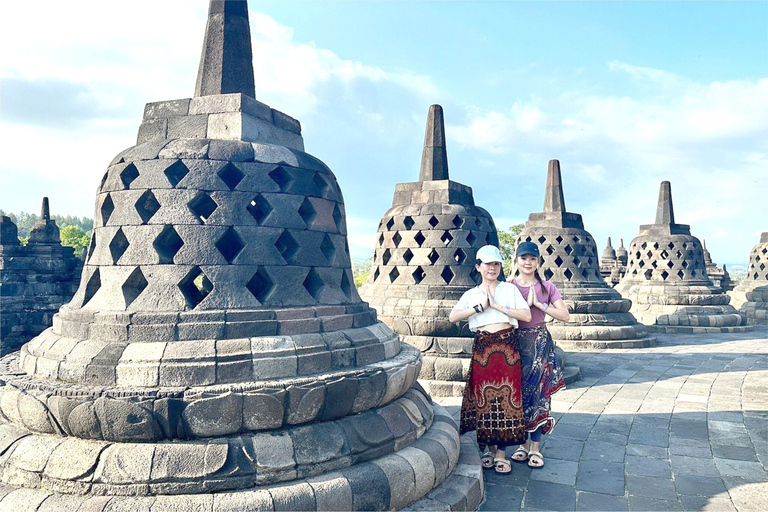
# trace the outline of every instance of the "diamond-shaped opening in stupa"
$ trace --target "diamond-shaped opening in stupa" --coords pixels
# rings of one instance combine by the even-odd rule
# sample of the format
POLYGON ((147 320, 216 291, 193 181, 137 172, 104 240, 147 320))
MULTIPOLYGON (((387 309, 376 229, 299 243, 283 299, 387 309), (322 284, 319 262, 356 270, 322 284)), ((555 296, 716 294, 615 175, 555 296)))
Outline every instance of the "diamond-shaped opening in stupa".
POLYGON ((107 171, 103 176, 99 186, 98 191, 99 192, 103 191, 104 187, 109 176, 109 171, 107 171))
POLYGON ((399 247, 399 245, 402 240, 402 238, 399 232, 395 232, 395 233, 392 238, 393 243, 395 247, 399 247))
POLYGON ((433 266, 437 261, 438 261, 440 256, 439 255, 435 249, 431 249, 433 250, 429 253, 428 258, 430 261, 433 266))
POLYGON ((562 243, 563 239, 562 237, 558 235, 555 239, 558 244, 562 243))
POLYGON ((187 166, 180 160, 176 160, 176 161, 167 167, 164 172, 171 186, 175 188, 182 179, 190 172, 187 166))
POLYGON ((446 284, 450 284, 450 283, 454 276, 455 275, 453 271, 447 266, 446 265, 441 273, 441 276, 444 281, 446 284))
POLYGON ((159 257, 159 264, 173 264, 174 257, 184 244, 184 243, 172 225, 165 225, 163 229, 153 242, 153 246, 159 257))
POLYGON ((122 170, 120 174, 120 178, 123 185, 126 190, 130 188, 131 183, 137 179, 139 175, 138 169, 136 167, 132 162, 122 170))
POLYGON ((668 248, 671 250, 674 249, 675 245, 673 242, 671 242, 668 244, 668 248))
POLYGON ((311 268, 308 274, 303 283, 304 287, 307 291, 317 302, 321 302, 321 297, 324 286, 323 280, 314 268, 311 268))
POLYGON ((480 282, 480 273, 473 267, 469 275, 470 279, 477 284, 481 283, 480 282))
MULTIPOLYGON (((537 239, 540 245, 546 242, 546 237, 542 235, 537 239)), ((526 241, 531 241, 530 239, 526 241)))
POLYGON ((246 208, 247 210, 258 224, 261 225, 273 210, 273 207, 267 199, 261 194, 257 194, 250 202, 246 208))
POLYGON ((462 218, 458 215, 457 215, 453 218, 452 222, 455 227, 455 228, 460 229, 464 222, 462 218))
POLYGON ((382 254, 382 264, 386 266, 390 260, 391 258, 391 253, 390 249, 386 248, 382 254))
POLYGON ((414 242, 415 240, 420 248, 426 239, 424 235, 423 235, 421 231, 419 231, 414 237, 414 242))
POLYGON ((394 283, 395 281, 399 276, 400 275, 398 269, 397 271, 397 267, 394 267, 389 273, 390 283, 394 283))
POLYGON ((234 190, 244 177, 244 173, 234 164, 232 162, 228 162, 224 167, 217 172, 217 174, 220 178, 230 190, 234 190))
POLYGON ((201 224, 205 223, 217 208, 218 204, 205 192, 199 192, 188 204, 189 209, 192 211, 201 224))
POLYGON ((339 232, 343 231, 342 230, 343 216, 338 202, 334 207, 332 215, 336 229, 339 232))
POLYGON ((143 224, 146 224, 154 215, 160 209, 160 205, 151 190, 146 190, 139 198, 134 205, 137 212, 142 220, 143 224))
POLYGON ((570 281, 573 276, 573 274, 570 269, 566 269, 564 272, 564 277, 565 275, 566 279, 570 281))
POLYGON ((321 197, 324 196, 329 188, 329 185, 326 179, 321 174, 316 172, 313 177, 312 181, 315 186, 317 191, 321 197))
POLYGON ((644 268, 645 264, 644 260, 640 260, 638 263, 638 266, 642 268, 643 266, 644 268))
POLYGON ((274 245, 285 261, 289 264, 295 264, 293 259, 299 249, 299 245, 288 230, 284 230, 274 245))
POLYGON ((454 261, 459 264, 463 264, 463 263, 466 259, 467 256, 465 252, 461 249, 457 249, 454 254, 454 261))
POLYGON ((109 245, 109 247, 113 262, 113 264, 117 264, 117 263, 120 258, 125 252, 130 244, 129 243, 123 231, 120 227, 113 237, 109 245))
POLYGON ((234 260, 238 256, 245 246, 245 243, 239 235, 234 227, 229 227, 220 238, 216 241, 215 246, 230 265, 234 260))
POLYGON ((680 269, 677 273, 678 277, 681 279, 685 278, 684 277, 684 272, 681 270, 680 269))
POLYGON ((410 263, 414 256, 411 250, 407 248, 403 254, 403 258, 406 262, 408 264, 410 263))
POLYGON ((125 307, 127 307, 141 294, 148 285, 148 283, 140 268, 141 267, 136 267, 123 284, 121 288, 125 303, 125 307))
POLYGON ((566 245, 564 248, 564 252, 565 251, 567 255, 570 255, 573 250, 571 246, 570 245, 566 245))
POLYGON ((473 246, 475 245, 476 237, 473 233, 474 232, 469 232, 466 238, 467 243, 471 246, 473 246))
POLYGON ((578 266, 581 262, 581 260, 577 257, 579 256, 574 256, 573 261, 574 265, 578 266))
POLYGON ((654 259, 651 263, 651 265, 655 270, 658 266, 658 262, 655 260, 654 259))
POLYGON ((441 240, 445 246, 448 246, 454 239, 453 235, 448 231, 446 230, 441 237, 441 240))
POLYGON ((98 268, 97 268, 88 280, 87 284, 85 289, 83 302, 82 306, 85 306, 93 297, 100 288, 101 286, 100 276, 100 272, 98 268))
POLYGON ((340 287, 342 291, 347 298, 348 299, 352 299, 352 285, 346 271, 343 271, 341 280, 340 287))
POLYGON ((652 278, 653 272, 651 269, 647 269, 644 274, 646 280, 650 280, 652 278))
POLYGON ((412 272, 412 276, 415 284, 419 285, 426 276, 426 272, 421 268, 423 267, 419 266, 412 272))
POLYGON ((681 265, 683 268, 687 268, 689 266, 687 262, 688 261, 683 260, 681 264, 681 265))
POLYGON ((555 252, 555 248, 551 245, 547 245, 546 249, 544 250, 550 255, 551 255, 555 252))
POLYGON ((544 270, 544 275, 546 280, 550 280, 554 275, 553 271, 550 269, 548 268, 544 270))
POLYGON ((89 244, 88 246, 87 255, 87 260, 90 260, 96 247, 97 240, 95 231, 92 231, 89 244))
POLYGON ((286 192, 291 185, 293 183, 294 179, 288 171, 281 166, 276 166, 268 175, 278 186, 281 192, 286 192))
POLYGON ((115 208, 114 203, 109 193, 105 197, 102 203, 100 210, 101 212, 102 226, 106 226, 109 219, 115 208))
POLYGON ((379 236, 378 243, 379 246, 383 245, 385 239, 383 233, 379 236))
POLYGON ((394 218, 390 218, 387 222, 386 224, 387 230, 391 230, 395 223, 394 218))
POLYGON ((671 261, 668 261, 667 263, 667 267, 670 269, 672 269, 674 265, 675 264, 671 261))
POLYGON ((373 278, 374 283, 378 278, 380 275, 380 271, 378 267, 374 270, 373 278))
POLYGON ((403 223, 407 230, 411 230, 415 223, 415 222, 411 216, 405 216, 403 223))
POLYGON ((305 198, 298 210, 299 215, 305 223, 308 229, 311 227, 312 223, 316 216, 316 211, 311 202, 308 198, 305 198))
POLYGON ((666 280, 669 275, 669 273, 665 270, 663 270, 660 275, 661 275, 662 279, 666 280))
POLYGON ((434 228, 439 224, 439 220, 433 215, 434 216, 431 216, 428 222, 434 228))
POLYGON ((660 252, 660 257, 664 259, 667 259, 669 257, 669 253, 665 250, 662 250, 661 254, 660 252))
POLYGON ((198 266, 194 266, 178 284, 178 287, 184 296, 189 308, 194 309, 210 294, 214 287, 212 283, 204 272, 198 266))
POLYGON ((578 244, 580 240, 577 236, 574 236, 572 239, 574 243, 578 244))
POLYGON ((328 234, 326 233, 320 245, 320 249, 325 257, 328 264, 332 266, 334 261, 336 252, 336 248, 333 242, 328 234))
POLYGON ((249 291, 261 304, 265 303, 274 287, 274 283, 265 269, 262 267, 257 270, 245 286, 249 291))
POLYGON ((563 265, 564 260, 558 255, 554 260, 555 265, 559 267, 563 265))

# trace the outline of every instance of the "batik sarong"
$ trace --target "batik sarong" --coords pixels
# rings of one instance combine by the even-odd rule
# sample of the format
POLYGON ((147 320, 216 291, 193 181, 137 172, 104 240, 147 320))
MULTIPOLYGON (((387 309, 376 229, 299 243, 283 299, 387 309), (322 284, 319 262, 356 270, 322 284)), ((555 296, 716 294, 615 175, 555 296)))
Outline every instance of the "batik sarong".
POLYGON ((565 386, 561 368, 555 356, 554 349, 554 343, 546 325, 527 328, 519 328, 515 333, 521 356, 523 412, 525 420, 525 428, 527 432, 532 432, 541 426, 543 435, 547 433, 553 428, 555 421, 550 415, 551 401, 551 395, 565 386))
POLYGON ((520 386, 521 372, 519 352, 514 334, 514 327, 494 333, 478 331, 475 336, 472 359, 462 401, 460 425, 460 434, 476 430, 478 445, 495 445, 501 448, 511 445, 518 445, 525 442, 525 433, 522 408, 522 395, 520 386))

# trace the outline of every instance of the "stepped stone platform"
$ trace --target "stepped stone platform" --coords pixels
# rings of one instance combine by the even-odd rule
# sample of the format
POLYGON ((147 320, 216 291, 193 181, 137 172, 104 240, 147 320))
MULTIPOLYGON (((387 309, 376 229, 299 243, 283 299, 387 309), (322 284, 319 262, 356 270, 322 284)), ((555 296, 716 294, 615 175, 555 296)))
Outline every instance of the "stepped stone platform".
POLYGON ((653 331, 667 333, 744 332, 752 329, 747 323, 747 317, 729 305, 730 297, 711 282, 707 274, 702 245, 698 238, 691 235, 690 226, 675 223, 670 181, 661 182, 655 223, 641 226, 639 235, 630 244, 626 275, 615 288, 624 297, 632 301, 632 313, 653 331))
POLYGON ((476 250, 487 244, 498 245, 498 236, 493 220, 488 212, 475 204, 471 187, 449 180, 443 111, 439 105, 432 105, 428 113, 419 181, 396 184, 392 207, 384 213, 380 222, 371 275, 360 290, 361 297, 377 310, 379 319, 398 333, 403 341, 418 348, 424 356, 419 381, 433 396, 462 396, 471 359, 473 336, 465 322, 456 325, 448 321, 449 312, 465 291, 478 284, 475 266, 476 250))
POLYGON ((123 151, 111 163, 98 188, 94 229, 77 293, 56 313, 51 327, 0 362, 0 510, 315 510, 380 510, 438 506, 455 510, 476 510, 484 493, 481 471, 469 467, 478 448, 461 444, 457 426, 416 381, 423 360, 419 350, 406 344, 361 300, 353 284, 342 193, 333 173, 321 161, 305 152, 299 122, 255 100, 247 3, 212 0, 195 98, 148 104, 136 146, 123 151))
POLYGON ((749 322, 753 324, 768 324, 768 232, 762 232, 759 243, 754 246, 750 253, 750 257, 746 277, 730 294, 733 306, 746 316, 749 322))
POLYGON ((602 277, 596 243, 590 233, 585 230, 581 215, 566 211, 559 160, 551 160, 548 165, 547 182, 543 212, 530 214, 523 231, 518 235, 517 242, 529 241, 538 245, 543 261, 539 269, 542 278, 553 282, 563 294, 563 299, 570 311, 570 321, 566 323, 551 319, 547 326, 558 347, 566 349, 617 348, 632 348, 653 346, 655 338, 648 335, 646 326, 639 323, 630 312, 631 302, 622 298, 618 292, 606 284, 602 277))

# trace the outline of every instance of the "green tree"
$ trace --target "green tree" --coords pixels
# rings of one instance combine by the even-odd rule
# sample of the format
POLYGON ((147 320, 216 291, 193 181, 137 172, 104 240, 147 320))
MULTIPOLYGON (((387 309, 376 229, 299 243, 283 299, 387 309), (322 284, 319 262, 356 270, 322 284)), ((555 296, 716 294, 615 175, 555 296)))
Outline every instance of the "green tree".
POLYGON ((79 257, 83 249, 88 246, 90 239, 90 234, 83 231, 80 227, 73 225, 68 225, 60 228, 60 234, 61 242, 63 246, 73 247, 75 250, 75 255, 79 257))
POLYGON ((359 289, 366 281, 370 273, 373 261, 373 257, 363 260, 356 260, 352 262, 352 268, 355 286, 359 289))
POLYGON ((517 236, 524 230, 524 224, 511 225, 508 231, 498 230, 499 246, 500 251, 505 260, 503 268, 505 276, 510 276, 514 262, 514 253, 516 246, 516 242, 517 236))

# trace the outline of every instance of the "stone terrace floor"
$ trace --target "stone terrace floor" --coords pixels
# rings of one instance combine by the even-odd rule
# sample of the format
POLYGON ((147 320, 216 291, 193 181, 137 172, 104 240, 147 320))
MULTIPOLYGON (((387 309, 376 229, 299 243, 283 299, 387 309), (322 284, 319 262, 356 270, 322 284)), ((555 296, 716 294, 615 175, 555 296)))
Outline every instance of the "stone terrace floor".
MULTIPOLYGON (((569 361, 580 366, 583 378, 553 396, 553 413, 558 419, 557 427, 543 441, 544 468, 532 470, 523 464, 514 464, 511 476, 484 471, 486 498, 479 510, 647 511, 666 510, 768 511, 768 327, 758 325, 752 333, 658 335, 658 346, 644 349, 569 351, 569 361)), ((457 418, 460 398, 437 399, 457 418)))

